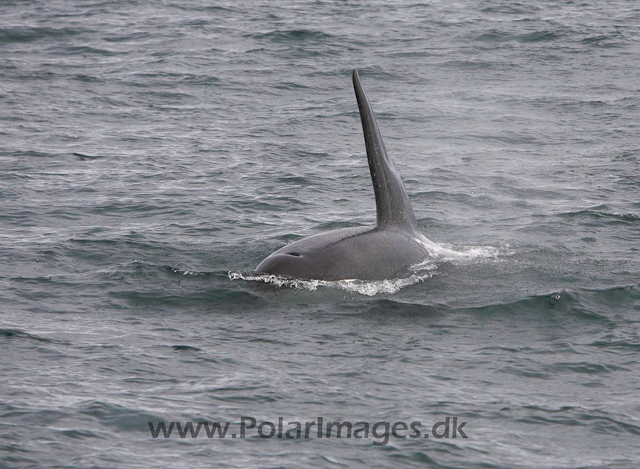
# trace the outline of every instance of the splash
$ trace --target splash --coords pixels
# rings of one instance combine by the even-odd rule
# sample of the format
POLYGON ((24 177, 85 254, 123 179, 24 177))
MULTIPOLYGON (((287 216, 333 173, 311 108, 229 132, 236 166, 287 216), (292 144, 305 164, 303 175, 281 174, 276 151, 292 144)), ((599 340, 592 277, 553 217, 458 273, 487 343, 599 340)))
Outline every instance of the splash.
MULTIPOLYGON (((165 267, 168 269, 173 273, 185 276, 206 276, 210 274, 206 272, 201 272, 181 269, 172 267, 170 266, 165 267)), ((133 261, 136 262, 138 261, 133 261)))
POLYGON ((367 296, 374 296, 377 294, 393 294, 406 287, 423 281, 435 275, 436 264, 428 264, 411 270, 415 273, 407 277, 394 279, 375 281, 369 281, 354 279, 341 280, 335 281, 294 279, 289 277, 282 277, 270 274, 230 272, 228 274, 230 280, 234 280, 257 281, 272 284, 278 287, 286 287, 311 291, 316 291, 319 287, 340 289, 352 293, 358 293, 367 296))
MULTIPOLYGON (((414 239, 419 243, 429 252, 430 256, 427 260, 420 264, 429 263, 436 261, 447 261, 456 263, 473 261, 492 258, 496 260, 500 253, 500 249, 490 246, 464 246, 455 250, 452 246, 434 243, 422 235, 414 239)), ((504 248, 509 252, 509 247, 507 246, 504 248)))

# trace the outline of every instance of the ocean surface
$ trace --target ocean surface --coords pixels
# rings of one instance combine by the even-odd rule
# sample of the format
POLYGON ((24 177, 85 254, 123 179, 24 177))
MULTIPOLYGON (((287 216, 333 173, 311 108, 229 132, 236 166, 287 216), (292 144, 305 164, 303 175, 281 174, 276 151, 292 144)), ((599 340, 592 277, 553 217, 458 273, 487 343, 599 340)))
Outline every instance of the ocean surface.
POLYGON ((464 0, 438 1, 114 1, 4 0, 0 6, 0 468, 296 467, 569 468, 634 468, 640 466, 640 6, 635 0, 538 1, 464 0), (252 273, 264 256, 295 240, 335 228, 365 226, 375 222, 374 198, 350 73, 357 66, 389 151, 410 195, 421 232, 431 240, 469 256, 435 260, 413 278, 374 282, 260 281, 252 273), (229 426, 237 437, 179 432, 198 424, 229 426), (420 422, 420 438, 408 426, 420 422), (160 423, 174 430, 165 439, 160 423))

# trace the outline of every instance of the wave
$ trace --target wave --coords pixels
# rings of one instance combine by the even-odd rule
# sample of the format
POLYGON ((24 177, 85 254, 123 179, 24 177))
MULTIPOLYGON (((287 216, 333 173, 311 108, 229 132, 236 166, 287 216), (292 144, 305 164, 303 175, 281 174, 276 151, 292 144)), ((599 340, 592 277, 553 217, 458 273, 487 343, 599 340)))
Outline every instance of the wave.
POLYGON ((608 212, 603 210, 587 209, 582 210, 567 212, 557 215, 564 218, 584 218, 588 220, 602 220, 606 223, 635 224, 640 221, 640 215, 632 213, 626 213, 608 212))
POLYGON ((257 39, 264 39, 273 42, 281 43, 305 41, 312 41, 323 42, 333 38, 333 36, 323 32, 304 29, 297 30, 275 30, 263 33, 256 33, 245 36, 257 39))
POLYGON ((15 26, 17 27, 0 28, 0 43, 19 43, 30 42, 43 39, 80 35, 86 31, 81 29, 66 27, 61 28, 41 27, 35 27, 15 26))

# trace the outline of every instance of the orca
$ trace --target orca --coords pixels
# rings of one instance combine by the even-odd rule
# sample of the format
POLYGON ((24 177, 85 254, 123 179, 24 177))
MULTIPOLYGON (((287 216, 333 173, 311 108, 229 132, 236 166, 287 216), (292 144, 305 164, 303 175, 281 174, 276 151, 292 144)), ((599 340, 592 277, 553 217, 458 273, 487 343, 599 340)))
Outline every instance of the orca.
POLYGON ((358 71, 354 68, 352 78, 361 119, 369 167, 376 201, 377 221, 376 226, 338 229, 298 240, 272 253, 258 265, 255 272, 307 280, 384 280, 406 276, 410 271, 410 267, 446 250, 422 235, 418 230, 412 206, 401 179, 388 155, 371 106, 359 79, 358 71))

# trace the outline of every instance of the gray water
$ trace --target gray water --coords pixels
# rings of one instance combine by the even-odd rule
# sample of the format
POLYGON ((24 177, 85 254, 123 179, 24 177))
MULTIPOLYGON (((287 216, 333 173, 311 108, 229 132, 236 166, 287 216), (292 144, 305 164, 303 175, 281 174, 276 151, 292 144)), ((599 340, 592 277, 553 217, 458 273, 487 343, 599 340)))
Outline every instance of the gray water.
POLYGON ((640 142, 640 7, 635 1, 497 1, 365 2, 41 1, 0 2, 0 467, 282 467, 631 468, 640 465, 640 142), (367 225, 375 222, 375 204, 349 72, 358 67, 390 153, 411 197, 421 231, 434 242, 475 255, 465 261, 444 259, 410 282, 265 283, 248 279, 262 258, 291 241, 335 228, 367 225), (423 431, 448 417, 464 424, 465 438, 396 438, 381 424, 374 438, 338 438, 337 430, 296 438, 264 438, 253 428, 244 438, 152 437, 148 422, 229 422, 236 432, 244 416, 263 422, 294 421, 421 422, 423 431))

